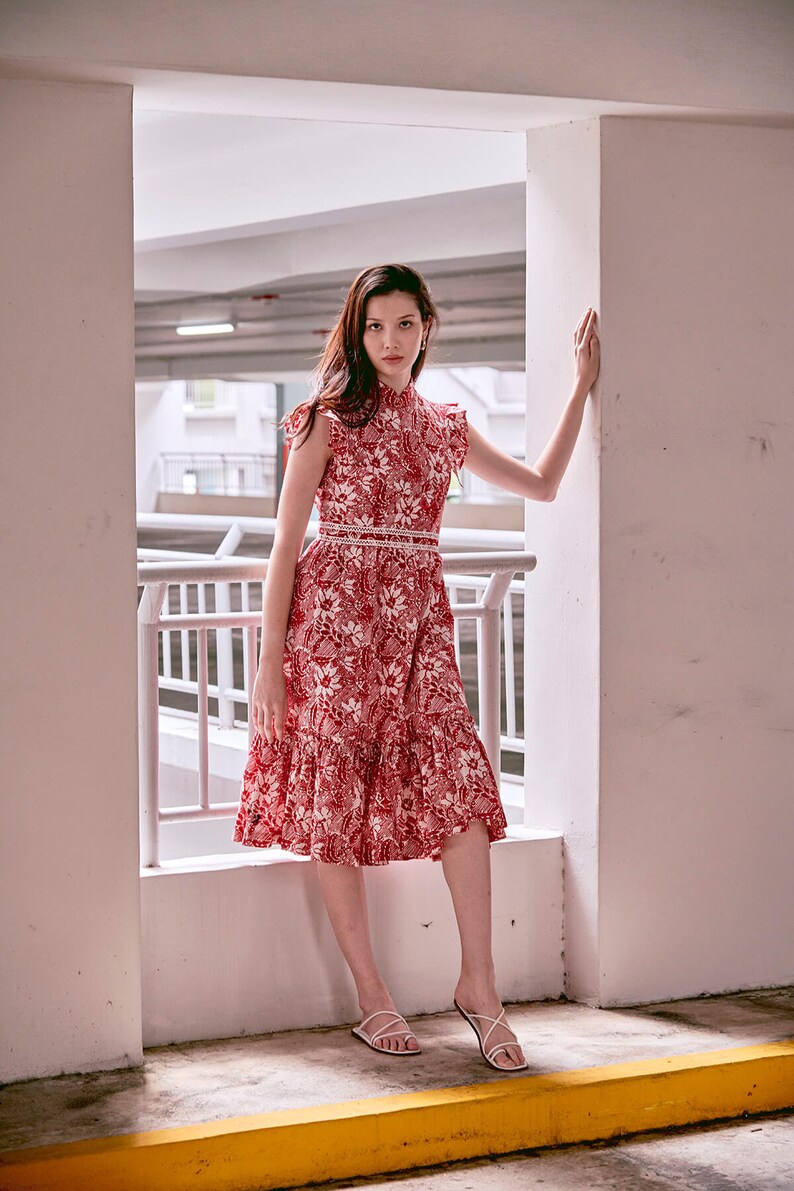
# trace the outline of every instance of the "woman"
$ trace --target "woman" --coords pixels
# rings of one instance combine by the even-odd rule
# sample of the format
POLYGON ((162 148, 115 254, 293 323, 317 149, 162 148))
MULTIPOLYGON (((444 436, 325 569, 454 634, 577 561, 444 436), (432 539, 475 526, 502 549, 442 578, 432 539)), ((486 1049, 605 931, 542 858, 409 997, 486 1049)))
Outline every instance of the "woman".
POLYGON ((574 333, 576 380, 567 405, 548 445, 533 468, 513 460, 468 425, 464 409, 427 402, 415 389, 440 319, 424 278, 406 265, 368 267, 356 276, 312 379, 310 399, 285 419, 290 450, 264 587, 260 660, 250 704, 255 726, 233 838, 250 846, 279 846, 312 858, 333 929, 356 985, 363 1020, 352 1033, 377 1051, 403 1057, 420 1051, 418 1040, 396 1008, 371 951, 362 866, 425 857, 440 860, 453 902, 463 956, 453 1004, 473 1027, 483 1059, 499 1071, 525 1070, 527 1064, 498 997, 491 946, 490 842, 504 837, 506 824, 498 784, 468 710, 454 652, 453 619, 443 579, 437 536, 452 473, 465 465, 483 479, 531 500, 553 500, 580 430, 585 400, 599 370, 599 347, 593 309, 585 311, 574 333), (318 537, 300 554, 313 502, 320 513, 318 537))

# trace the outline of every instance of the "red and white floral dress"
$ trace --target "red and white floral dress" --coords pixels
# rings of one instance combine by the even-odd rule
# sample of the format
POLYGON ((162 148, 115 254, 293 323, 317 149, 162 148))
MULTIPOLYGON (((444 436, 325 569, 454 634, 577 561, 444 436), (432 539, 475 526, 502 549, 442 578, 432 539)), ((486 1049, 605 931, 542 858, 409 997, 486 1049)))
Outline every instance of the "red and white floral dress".
MULTIPOLYGON (((270 744, 256 731, 245 768, 233 839, 254 848, 278 845, 291 852, 342 865, 376 865, 422 857, 440 858, 444 838, 464 831, 473 819, 486 823, 490 842, 505 837, 506 820, 495 777, 467 705, 454 651, 453 622, 437 541, 451 473, 461 469, 468 445, 466 410, 422 399, 412 382, 400 393, 379 381, 380 408, 364 427, 349 428, 329 410, 317 412, 329 419, 330 458, 315 497, 321 531, 298 558, 284 650, 288 705, 282 742, 270 744)), ((293 437, 302 418, 298 410, 286 424, 287 438, 293 437)))

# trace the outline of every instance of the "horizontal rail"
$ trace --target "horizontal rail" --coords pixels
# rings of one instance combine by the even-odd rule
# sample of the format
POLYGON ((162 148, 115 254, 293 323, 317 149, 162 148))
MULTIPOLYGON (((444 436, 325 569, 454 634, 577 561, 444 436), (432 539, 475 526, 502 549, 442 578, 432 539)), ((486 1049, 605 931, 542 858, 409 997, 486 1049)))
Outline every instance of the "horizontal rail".
POLYGON ((199 613, 169 614, 161 616, 157 623, 165 630, 194 629, 200 624, 211 629, 257 627, 261 623, 262 617, 260 612, 203 612, 199 613))
POLYGON ((215 803, 208 806, 202 806, 198 804, 188 806, 161 808, 158 813, 158 822, 163 823, 178 821, 186 822, 193 821, 200 821, 213 818, 227 818, 233 816, 238 810, 239 802, 232 803, 215 803))
MULTIPOLYGON (((195 561, 139 562, 137 568, 139 585, 158 583, 174 584, 179 583, 254 582, 263 580, 267 567, 267 559, 243 559, 232 557, 208 562, 195 561)), ((537 564, 536 554, 523 552, 466 552, 441 555, 443 573, 466 575, 489 573, 521 572, 526 573, 533 571, 537 564)))
MULTIPOLYGON (((137 524, 139 529, 177 530, 188 533, 216 532, 221 534, 235 525, 244 533, 273 537, 277 519, 271 518, 228 514, 164 513, 138 513, 137 524)), ((442 546, 466 548, 482 544, 489 549, 510 550, 520 550, 525 547, 524 531, 512 530, 475 529, 442 526, 440 532, 440 542, 442 546)), ((318 519, 308 521, 305 537, 308 541, 317 536, 319 529, 318 519)))

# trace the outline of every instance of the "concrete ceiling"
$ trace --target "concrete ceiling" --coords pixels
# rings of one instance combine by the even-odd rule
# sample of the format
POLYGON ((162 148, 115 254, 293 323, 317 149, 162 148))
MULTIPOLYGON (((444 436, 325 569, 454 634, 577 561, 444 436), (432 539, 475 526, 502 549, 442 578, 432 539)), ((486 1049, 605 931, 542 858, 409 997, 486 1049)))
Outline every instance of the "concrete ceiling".
POLYGON ((439 308, 442 332, 433 357, 436 363, 524 368, 525 140, 521 133, 140 110, 135 115, 136 372, 140 380, 208 376, 257 379, 303 376, 313 367, 354 275, 367 264, 388 259, 411 263, 426 275, 439 308), (234 334, 184 338, 176 334, 177 324, 232 322, 234 334))
MULTIPOLYGON (((697 107, 656 102, 480 92, 448 89, 212 73, 90 63, 90 76, 134 86, 136 251, 135 255, 137 375, 143 380, 209 376, 271 379, 303 377, 311 368, 353 276, 368 263, 390 260, 413 264, 425 273, 441 309, 443 331, 435 355, 437 363, 484 364, 512 369, 524 367, 524 270, 526 255, 524 142, 526 129, 607 115, 647 118, 791 122, 787 113, 697 107), (236 322, 235 335, 185 340, 175 335, 176 324, 209 319, 236 322)), ((63 77, 81 79, 89 67, 75 60, 59 64, 63 77)), ((21 59, 5 68, 34 78, 37 63, 21 59)))

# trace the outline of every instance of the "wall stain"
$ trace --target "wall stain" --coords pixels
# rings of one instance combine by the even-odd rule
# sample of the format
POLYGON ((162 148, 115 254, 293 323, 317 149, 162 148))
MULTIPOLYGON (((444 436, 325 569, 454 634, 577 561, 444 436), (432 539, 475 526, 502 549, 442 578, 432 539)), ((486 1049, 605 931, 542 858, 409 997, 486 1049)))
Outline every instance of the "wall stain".
POLYGON ((668 710, 663 721, 650 731, 656 732, 666 725, 677 719, 691 717, 694 713, 696 708, 686 705, 676 705, 668 710))
POLYGON ((769 453, 774 459, 774 451, 771 439, 767 434, 761 434, 757 435, 748 435, 749 442, 757 445, 759 450, 760 457, 765 458, 769 453))

